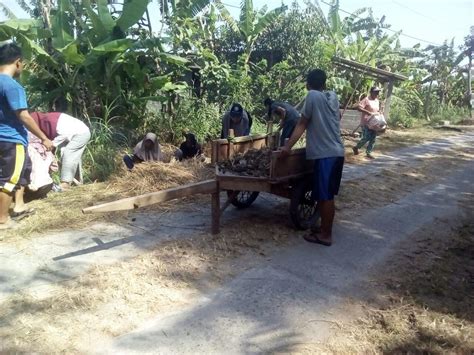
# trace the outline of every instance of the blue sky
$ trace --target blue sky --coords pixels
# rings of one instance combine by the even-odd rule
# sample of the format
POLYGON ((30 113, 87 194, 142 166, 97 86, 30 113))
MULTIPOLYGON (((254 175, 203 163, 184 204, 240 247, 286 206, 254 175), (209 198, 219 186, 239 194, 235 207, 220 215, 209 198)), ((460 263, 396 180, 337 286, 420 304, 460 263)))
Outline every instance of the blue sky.
MULTIPOLYGON (((419 42, 424 45, 431 43, 441 44, 445 40, 455 39, 455 44, 461 44, 464 37, 468 35, 470 26, 474 24, 474 1, 470 0, 340 0, 340 8, 349 12, 364 7, 372 7, 375 16, 379 18, 385 15, 386 19, 385 23, 392 25, 392 30, 401 30, 406 36, 401 36, 400 39, 403 46, 412 46, 419 42), (407 37, 408 35, 428 42, 423 42, 407 37)), ((150 5, 151 18, 155 29, 159 28, 159 16, 157 0, 150 5)), ((18 6, 15 0, 5 0, 2 2, 15 12, 18 18, 27 16, 18 6)), ((282 4, 281 0, 272 1, 254 0, 254 6, 259 8, 266 4, 270 8, 276 7, 282 4)), ((238 16, 239 11, 236 7, 240 6, 240 0, 222 0, 229 5, 229 9, 234 16, 238 16)), ((320 3, 325 13, 329 7, 323 1, 329 2, 329 0, 323 0, 320 3)), ((292 0, 284 1, 288 5, 292 0)), ((302 5, 304 0, 298 0, 302 5)), ((345 16, 345 12, 340 15, 345 16)))

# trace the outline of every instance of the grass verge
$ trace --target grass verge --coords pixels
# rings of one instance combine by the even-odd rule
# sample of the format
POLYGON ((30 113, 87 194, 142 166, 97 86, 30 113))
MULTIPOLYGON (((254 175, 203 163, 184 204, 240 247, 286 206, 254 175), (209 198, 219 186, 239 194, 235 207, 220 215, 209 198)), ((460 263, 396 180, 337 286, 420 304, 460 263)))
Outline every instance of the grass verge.
POLYGON ((402 249, 384 268, 383 276, 378 275, 372 285, 377 287, 376 301, 363 304, 365 315, 339 332, 326 345, 325 350, 332 353, 403 354, 472 354, 474 350, 474 260, 471 255, 474 248, 474 195, 468 195, 463 203, 465 214, 454 220, 439 220, 415 233, 409 245, 402 249))

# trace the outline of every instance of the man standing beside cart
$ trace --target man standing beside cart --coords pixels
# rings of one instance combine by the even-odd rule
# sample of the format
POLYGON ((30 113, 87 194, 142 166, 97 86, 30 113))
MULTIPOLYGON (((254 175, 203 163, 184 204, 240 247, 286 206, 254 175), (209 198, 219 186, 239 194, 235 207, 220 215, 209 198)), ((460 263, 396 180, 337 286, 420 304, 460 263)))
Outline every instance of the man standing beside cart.
POLYGON ((286 145, 282 148, 281 157, 287 156, 293 146, 306 130, 306 159, 315 161, 312 188, 312 198, 317 202, 321 217, 321 228, 304 237, 306 241, 327 246, 332 245, 332 229, 335 212, 334 196, 338 194, 344 162, 344 147, 340 135, 340 125, 339 102, 334 91, 325 91, 327 75, 323 70, 316 69, 309 72, 307 79, 307 86, 308 92, 301 113, 301 117, 286 145))

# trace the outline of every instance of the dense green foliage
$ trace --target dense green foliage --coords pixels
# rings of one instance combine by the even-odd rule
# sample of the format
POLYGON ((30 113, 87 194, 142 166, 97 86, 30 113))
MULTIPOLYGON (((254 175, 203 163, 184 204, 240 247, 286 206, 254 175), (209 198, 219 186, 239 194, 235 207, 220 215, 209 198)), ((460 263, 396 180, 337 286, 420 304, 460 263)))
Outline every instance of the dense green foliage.
POLYGON ((29 63, 21 79, 28 91, 32 107, 47 110, 63 110, 82 118, 93 127, 93 140, 88 153, 88 166, 101 166, 91 177, 104 179, 115 166, 113 156, 117 146, 131 146, 145 131, 154 131, 165 141, 177 143, 183 130, 193 130, 201 140, 217 137, 220 131, 220 116, 232 102, 238 101, 257 118, 264 117, 263 99, 268 96, 298 104, 305 94, 304 78, 309 69, 319 67, 328 71, 330 88, 336 90, 343 105, 352 106, 376 81, 367 77, 335 66, 331 59, 336 56, 379 67, 386 67, 411 79, 396 85, 392 102, 391 123, 407 126, 421 120, 440 120, 465 114, 467 106, 467 82, 460 66, 468 48, 457 50, 452 42, 440 46, 401 48, 397 33, 388 32, 384 19, 375 18, 370 9, 365 8, 345 17, 340 16, 338 0, 332 0, 330 11, 326 15, 319 6, 309 2, 303 7, 294 4, 273 9, 255 9, 251 0, 242 0, 240 18, 234 20, 221 0, 160 0, 163 31, 158 35, 151 34, 142 21, 150 0, 128 0, 120 7, 108 5, 107 0, 51 0, 45 1, 20 2, 35 19, 23 20, 13 18, 0 24, 0 40, 13 39, 21 44, 29 63))

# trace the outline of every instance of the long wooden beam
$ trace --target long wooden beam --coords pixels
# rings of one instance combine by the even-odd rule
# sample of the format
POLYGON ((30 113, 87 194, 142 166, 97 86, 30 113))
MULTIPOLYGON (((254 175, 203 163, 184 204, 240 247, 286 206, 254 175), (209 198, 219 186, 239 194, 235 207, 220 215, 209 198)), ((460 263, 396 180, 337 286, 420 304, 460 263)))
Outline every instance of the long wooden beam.
POLYGON ((212 179, 168 189, 127 198, 86 208, 81 211, 86 214, 93 213, 108 212, 130 210, 151 205, 154 204, 197 194, 214 194, 217 190, 217 184, 216 180, 212 179))

